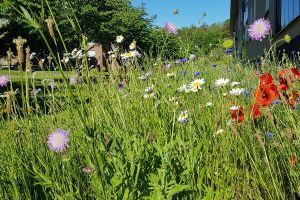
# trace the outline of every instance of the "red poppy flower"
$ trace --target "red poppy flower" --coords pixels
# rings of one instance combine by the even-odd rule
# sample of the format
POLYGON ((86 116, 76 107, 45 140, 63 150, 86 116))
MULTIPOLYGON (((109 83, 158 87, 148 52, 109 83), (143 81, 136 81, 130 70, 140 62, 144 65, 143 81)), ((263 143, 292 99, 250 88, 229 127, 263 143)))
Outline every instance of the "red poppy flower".
POLYGON ((261 75, 260 78, 260 85, 266 85, 273 84, 273 79, 270 73, 265 73, 261 75))
POLYGON ((297 80, 300 80, 300 73, 297 68, 292 68, 291 71, 297 80))
POLYGON ((254 97, 256 101, 257 105, 262 106, 267 106, 272 103, 272 101, 277 99, 279 95, 278 89, 277 89, 276 85, 272 83, 273 84, 265 85, 260 85, 258 89, 254 92, 254 97))
POLYGON ((252 117, 252 119, 256 119, 259 118, 261 114, 258 104, 254 103, 250 108, 252 117))
POLYGON ((280 89, 286 91, 289 87, 287 80, 287 76, 289 75, 289 70, 285 69, 286 70, 280 70, 278 74, 279 81, 280 87, 280 89))
POLYGON ((242 123, 240 122, 244 121, 244 114, 243 107, 241 106, 235 106, 230 109, 231 113, 231 118, 235 120, 239 123, 242 123))

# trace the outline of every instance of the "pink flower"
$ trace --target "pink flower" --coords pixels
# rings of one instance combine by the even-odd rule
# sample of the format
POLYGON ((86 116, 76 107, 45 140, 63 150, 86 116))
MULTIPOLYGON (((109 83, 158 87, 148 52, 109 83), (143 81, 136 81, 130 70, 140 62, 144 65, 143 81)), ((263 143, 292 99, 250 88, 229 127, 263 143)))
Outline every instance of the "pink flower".
POLYGON ((7 75, 3 75, 1 76, 0 77, 0 87, 2 87, 7 86, 7 85, 10 81, 10 77, 7 75))
POLYGON ((169 22, 168 21, 165 25, 165 30, 170 33, 174 35, 177 35, 177 31, 176 27, 173 23, 169 22))
POLYGON ((263 18, 259 18, 261 19, 257 19, 253 24, 251 24, 248 30, 249 37, 253 40, 257 40, 261 41, 270 33, 271 29, 271 24, 269 20, 263 18))

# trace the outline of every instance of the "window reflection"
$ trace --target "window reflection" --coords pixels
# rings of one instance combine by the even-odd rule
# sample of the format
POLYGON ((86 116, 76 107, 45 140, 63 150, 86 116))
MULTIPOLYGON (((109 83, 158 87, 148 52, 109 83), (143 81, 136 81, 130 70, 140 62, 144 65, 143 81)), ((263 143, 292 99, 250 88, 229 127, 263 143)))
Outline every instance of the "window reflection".
POLYGON ((300 15, 300 4, 299 0, 278 0, 278 4, 280 13, 279 15, 280 29, 282 29, 286 26, 293 20, 298 16, 300 15))

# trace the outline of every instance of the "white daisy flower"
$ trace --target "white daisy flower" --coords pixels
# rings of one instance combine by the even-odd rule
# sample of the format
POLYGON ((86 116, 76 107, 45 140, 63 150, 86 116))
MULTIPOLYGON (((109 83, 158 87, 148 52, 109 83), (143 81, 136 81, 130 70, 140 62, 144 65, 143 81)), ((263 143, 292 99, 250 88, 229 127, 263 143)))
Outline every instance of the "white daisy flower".
POLYGON ((206 105, 206 107, 209 107, 213 105, 213 103, 211 102, 207 102, 206 105))
POLYGON ((151 86, 146 88, 145 90, 145 94, 148 94, 153 93, 154 89, 154 85, 151 86))
POLYGON ((151 98, 155 96, 155 93, 153 92, 154 93, 144 94, 144 99, 146 99, 151 98))
POLYGON ((120 35, 116 37, 116 41, 117 43, 121 43, 124 39, 125 38, 121 35, 120 35))
POLYGON ((124 53, 120 55, 122 59, 125 59, 130 58, 134 56, 131 52, 127 52, 129 53, 124 53))
POLYGON ((188 111, 186 110, 181 112, 180 112, 178 117, 178 121, 183 123, 187 123, 188 121, 188 111))
POLYGON ((201 88, 201 87, 198 86, 197 88, 196 86, 194 87, 189 88, 189 91, 193 92, 197 92, 202 89, 201 88))
POLYGON ((167 73, 167 77, 174 77, 175 75, 173 72, 171 73, 167 73))
POLYGON ((237 96, 241 95, 244 91, 246 89, 242 88, 233 88, 235 89, 231 89, 229 92, 230 95, 237 96))
POLYGON ((238 110, 239 108, 239 106, 232 106, 231 105, 230 110, 235 111, 233 110, 238 110))
POLYGON ((220 134, 224 132, 224 129, 220 129, 215 133, 220 134))
POLYGON ((188 87, 184 90, 185 93, 189 93, 193 91, 190 89, 192 88, 188 87))
POLYGON ((177 89, 177 91, 181 92, 185 92, 188 88, 189 90, 189 88, 187 84, 185 84, 181 86, 177 89))
POLYGON ((224 129, 219 129, 212 135, 215 137, 223 133, 224 131, 224 129))
POLYGON ((231 85, 231 87, 233 87, 240 84, 240 82, 232 82, 231 85))
POLYGON ((214 86, 223 86, 227 85, 230 81, 229 79, 222 78, 218 79, 217 82, 216 80, 214 84, 216 85, 214 86))
POLYGON ((203 79, 196 79, 190 83, 190 87, 199 87, 205 83, 205 80, 203 79))

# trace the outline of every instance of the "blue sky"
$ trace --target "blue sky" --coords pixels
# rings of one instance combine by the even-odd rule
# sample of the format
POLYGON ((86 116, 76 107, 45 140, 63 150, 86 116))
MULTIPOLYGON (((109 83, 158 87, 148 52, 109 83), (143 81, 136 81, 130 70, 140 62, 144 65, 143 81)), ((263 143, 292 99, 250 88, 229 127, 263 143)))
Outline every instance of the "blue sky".
POLYGON ((230 13, 230 0, 132 0, 132 4, 135 6, 140 6, 142 2, 146 3, 146 10, 149 15, 157 15, 157 18, 154 24, 160 26, 164 26, 165 23, 169 21, 175 24, 178 28, 186 26, 194 25, 198 25, 198 22, 201 18, 203 13, 206 12, 207 14, 203 21, 207 24, 222 22, 227 19, 229 19, 230 13), (175 9, 179 9, 179 15, 173 15, 171 11, 175 9))

